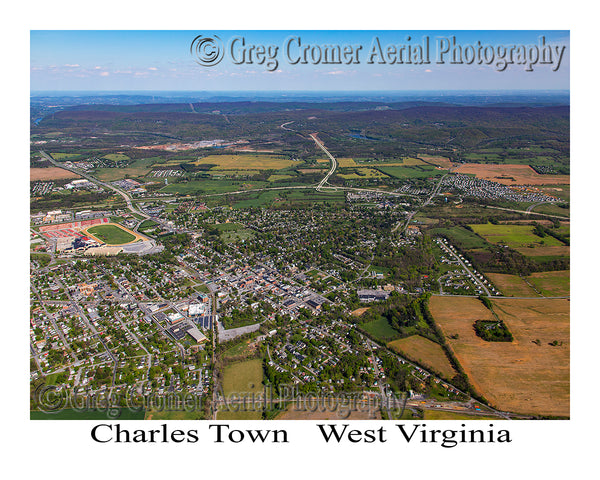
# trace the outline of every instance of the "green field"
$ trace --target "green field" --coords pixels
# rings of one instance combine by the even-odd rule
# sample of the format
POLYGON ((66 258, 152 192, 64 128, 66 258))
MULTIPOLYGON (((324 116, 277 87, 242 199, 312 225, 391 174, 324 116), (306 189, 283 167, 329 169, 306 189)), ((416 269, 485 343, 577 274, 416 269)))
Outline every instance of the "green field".
POLYGON ((143 411, 135 412, 123 407, 123 409, 112 411, 110 413, 105 410, 94 410, 82 411, 71 409, 67 409, 54 413, 49 413, 38 411, 30 411, 30 420, 92 420, 96 421, 103 420, 143 420, 145 415, 143 411))
POLYGON ((87 229, 87 231, 103 242, 109 245, 119 245, 128 243, 134 241, 136 237, 130 233, 116 225, 97 225, 87 229))
POLYGON ((454 226, 456 227, 444 228, 435 228, 429 231, 432 234, 442 235, 448 238, 450 242, 455 246, 462 249, 485 248, 490 244, 472 231, 460 226, 454 226))
POLYGON ((249 239, 254 237, 254 232, 249 229, 242 229, 240 230, 224 232, 219 237, 227 244, 232 243, 243 242, 249 239))
POLYGON ((161 161, 160 157, 150 157, 152 158, 136 159, 134 162, 127 166, 122 168, 98 168, 93 175, 99 179, 99 180, 108 182, 128 178, 140 178, 146 176, 151 170, 152 165, 161 161))
POLYGON ((260 394, 263 390, 263 368, 261 359, 246 360, 248 361, 239 362, 226 366, 223 370, 223 383, 222 381, 223 392, 226 397, 233 394, 260 394))
POLYGON ((554 238, 547 235, 543 238, 536 235, 533 232, 534 227, 529 225, 494 225, 489 223, 487 224, 475 224, 470 226, 475 232, 485 238, 490 242, 498 244, 503 244, 513 248, 521 247, 533 244, 542 244, 546 246, 560 246, 564 244, 554 238))
POLYGON ((213 170, 279 170, 298 163, 285 157, 281 156, 261 154, 253 154, 251 155, 209 155, 195 162, 194 165, 217 165, 211 169, 213 170))
POLYGON ((249 190, 257 188, 261 188, 267 186, 269 182, 255 181, 241 181, 210 179, 203 179, 201 180, 194 180, 183 183, 170 184, 164 187, 159 191, 162 193, 168 193, 191 194, 202 193, 209 194, 224 193, 228 192, 249 190))
POLYGON ((283 174, 272 174, 268 179, 269 182, 275 182, 275 181, 293 178, 297 177, 295 175, 283 174))
POLYGON ((399 336, 399 332, 392 328, 389 323, 384 317, 381 317, 376 320, 366 323, 360 324, 360 328, 362 329, 374 337, 386 343, 393 340, 397 339, 399 336))
POLYGON ((246 194, 239 197, 236 202, 231 205, 235 208, 244 208, 265 206, 284 207, 293 205, 298 206, 304 205, 309 206, 318 203, 341 203, 345 202, 345 196, 343 192, 317 192, 310 188, 305 189, 275 190, 268 190, 246 194))
POLYGON ((529 282, 533 284, 537 290, 547 297, 556 296, 568 296, 570 293, 570 271, 566 270, 561 271, 541 272, 534 273, 528 277, 529 282))
POLYGON ((52 153, 51 155, 53 159, 58 160, 67 160, 82 157, 82 155, 81 154, 67 153, 63 153, 57 152, 59 153, 52 153))
POLYGON ((353 173, 344 174, 338 173, 337 175, 345 179, 355 179, 376 178, 385 178, 389 177, 378 170, 371 168, 356 168, 353 173))
POLYGON ((114 161, 118 161, 129 160, 130 157, 126 155, 119 153, 116 153, 112 154, 108 154, 103 156, 102 158, 114 161))

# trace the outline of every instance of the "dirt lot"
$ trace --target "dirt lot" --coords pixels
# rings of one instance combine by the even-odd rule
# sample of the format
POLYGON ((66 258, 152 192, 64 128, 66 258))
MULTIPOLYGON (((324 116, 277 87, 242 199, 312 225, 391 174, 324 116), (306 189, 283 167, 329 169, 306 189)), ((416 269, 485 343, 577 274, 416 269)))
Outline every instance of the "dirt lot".
POLYGON ((499 409, 527 414, 569 416, 570 384, 569 370, 570 362, 569 329, 569 301, 561 299, 493 299, 495 309, 514 337, 513 343, 486 342, 474 334, 473 324, 475 320, 493 320, 492 315, 477 298, 455 297, 431 297, 430 310, 446 336, 458 334, 458 339, 447 339, 450 345, 473 385, 492 405, 499 409), (559 342, 559 346, 550 346, 553 341, 559 342), (539 340, 539 345, 533 342, 539 340))
POLYGON ((455 170, 456 173, 467 174, 474 174, 479 178, 485 179, 507 185, 521 185, 570 184, 570 176, 566 175, 541 175, 527 165, 509 165, 487 164, 464 164, 455 170))
POLYGON ((351 315, 354 316, 359 317, 367 311, 371 307, 361 307, 363 308, 359 308, 351 312, 351 315))
POLYGON ((440 345, 426 338, 416 335, 415 335, 388 343, 389 347, 401 354, 404 354, 411 359, 418 362, 424 366, 432 368, 449 380, 453 378, 457 373, 453 368, 440 345))
POLYGON ((55 180, 76 178, 80 178, 80 176, 74 173, 68 171, 61 168, 55 167, 51 167, 47 168, 30 168, 30 181, 48 181, 55 180))

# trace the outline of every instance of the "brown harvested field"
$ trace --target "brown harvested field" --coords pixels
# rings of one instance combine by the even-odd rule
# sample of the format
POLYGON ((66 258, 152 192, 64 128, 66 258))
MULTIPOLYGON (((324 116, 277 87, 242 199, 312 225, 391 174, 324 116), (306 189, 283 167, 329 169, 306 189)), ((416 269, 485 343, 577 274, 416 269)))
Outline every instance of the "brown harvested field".
POLYGON ((527 165, 515 165, 509 164, 505 165, 493 164, 473 164, 469 163, 460 165, 455 171, 456 173, 467 174, 474 174, 476 177, 508 185, 521 185, 525 184, 529 185, 562 184, 570 184, 570 176, 566 175, 545 175, 539 174, 527 165))
POLYGON ((448 169, 452 167, 452 163, 449 159, 445 157, 442 157, 423 155, 418 156, 425 161, 436 165, 442 168, 448 169))
POLYGON ((496 273, 485 273, 485 275, 498 289, 504 296, 513 296, 517 297, 526 296, 539 296, 522 278, 517 275, 502 274, 496 273))
POLYGON ((557 245, 555 246, 546 246, 524 247, 517 247, 516 250, 520 253, 526 256, 534 257, 539 256, 570 256, 570 246, 557 245))
POLYGON ((440 345, 428 339, 418 335, 414 335, 409 337, 393 341, 387 344, 387 346, 415 361, 438 372, 445 378, 449 380, 453 378, 457 373, 453 368, 440 345))
POLYGON ((569 339, 569 301, 564 299, 493 299, 495 310, 514 336, 514 342, 485 342, 474 333, 473 324, 476 320, 493 320, 493 316, 478 299, 465 297, 432 297, 430 301, 430 311, 446 336, 458 334, 456 339, 448 338, 448 342, 475 389, 479 392, 495 407, 502 410, 528 414, 562 416, 569 416, 570 385, 569 380, 570 352, 569 339), (560 346, 548 345, 553 341, 563 342, 560 346), (540 341, 540 345, 535 344, 536 339, 540 341))
POLYGON ((30 168, 30 181, 46 181, 76 178, 80 178, 80 175, 71 172, 58 167, 50 167, 48 168, 30 168))
POLYGON ((545 296, 566 296, 570 295, 570 270, 564 270, 562 271, 538 272, 529 275, 528 280, 545 296))

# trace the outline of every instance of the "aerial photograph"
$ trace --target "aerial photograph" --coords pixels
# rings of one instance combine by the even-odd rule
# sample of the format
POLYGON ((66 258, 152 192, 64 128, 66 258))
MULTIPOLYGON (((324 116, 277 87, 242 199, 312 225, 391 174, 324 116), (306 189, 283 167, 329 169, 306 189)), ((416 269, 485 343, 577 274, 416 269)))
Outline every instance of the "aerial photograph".
POLYGON ((208 420, 395 420, 479 420, 484 425, 503 420, 566 420, 571 419, 570 226, 570 31, 557 30, 376 31, 372 30, 30 30, 29 165, 29 415, 31 420, 208 420))

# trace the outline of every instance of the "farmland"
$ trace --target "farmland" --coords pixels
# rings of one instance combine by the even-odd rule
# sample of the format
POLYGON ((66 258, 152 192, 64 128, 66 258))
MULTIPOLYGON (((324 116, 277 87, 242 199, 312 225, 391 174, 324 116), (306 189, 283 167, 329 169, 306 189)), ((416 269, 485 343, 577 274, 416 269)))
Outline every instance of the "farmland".
POLYGON ((534 226, 524 225, 502 225, 480 224, 470 225, 474 232, 482 236, 488 241, 492 243, 507 245, 510 247, 524 247, 533 244, 541 244, 545 246, 562 246, 563 243, 553 237, 547 236, 541 238, 533 233, 534 226))
POLYGON ((456 173, 467 174, 472 174, 479 178, 496 182, 508 185, 537 185, 560 184, 570 184, 570 176, 566 175, 547 175, 539 174, 528 165, 492 164, 476 164, 464 164, 455 170, 456 173))
POLYGON ((445 354, 442 347, 438 344, 428 339, 418 335, 414 335, 409 337, 390 342, 387 346, 410 359, 419 363, 438 372, 447 379, 452 379, 456 373, 445 354))
POLYGON ((212 169, 217 170, 280 170, 298 163, 284 157, 269 155, 210 155, 194 162, 194 165, 215 165, 212 169))
POLYGON ((126 178, 140 178, 150 174, 151 168, 159 159, 158 157, 150 157, 152 158, 138 159, 136 160, 128 166, 121 168, 99 168, 96 170, 94 175, 100 180, 105 181, 111 181, 120 180, 126 178))
POLYGON ((493 301, 495 310, 515 338, 513 342, 485 342, 474 333, 473 324, 476 320, 494 320, 492 313, 475 298, 465 298, 431 297, 429 310, 447 338, 449 345, 468 376, 475 389, 494 406, 499 409, 537 415, 569 416, 569 304, 568 300, 540 299, 497 299, 493 301))
POLYGON ((570 271, 537 272, 532 274, 528 279, 536 288, 539 291, 545 296, 568 296, 570 293, 570 271))
POLYGON ((444 172, 432 166, 426 165, 424 166, 418 165, 412 166, 379 166, 378 169, 382 172, 390 176, 397 178, 404 178, 408 179, 413 178, 427 178, 442 175, 444 172))
POLYGON ((80 178, 80 176, 76 174, 58 167, 51 167, 47 168, 30 168, 30 181, 45 181, 67 179, 73 179, 80 178))
POLYGON ((351 179, 372 178, 385 178, 388 176, 375 169, 369 168, 357 168, 353 173, 343 174, 339 174, 337 175, 345 179, 351 179))
POLYGON ((485 274, 504 296, 513 296, 517 297, 524 296, 537 296, 537 293, 527 283, 524 279, 517 275, 513 275, 496 273, 487 273, 485 274))

